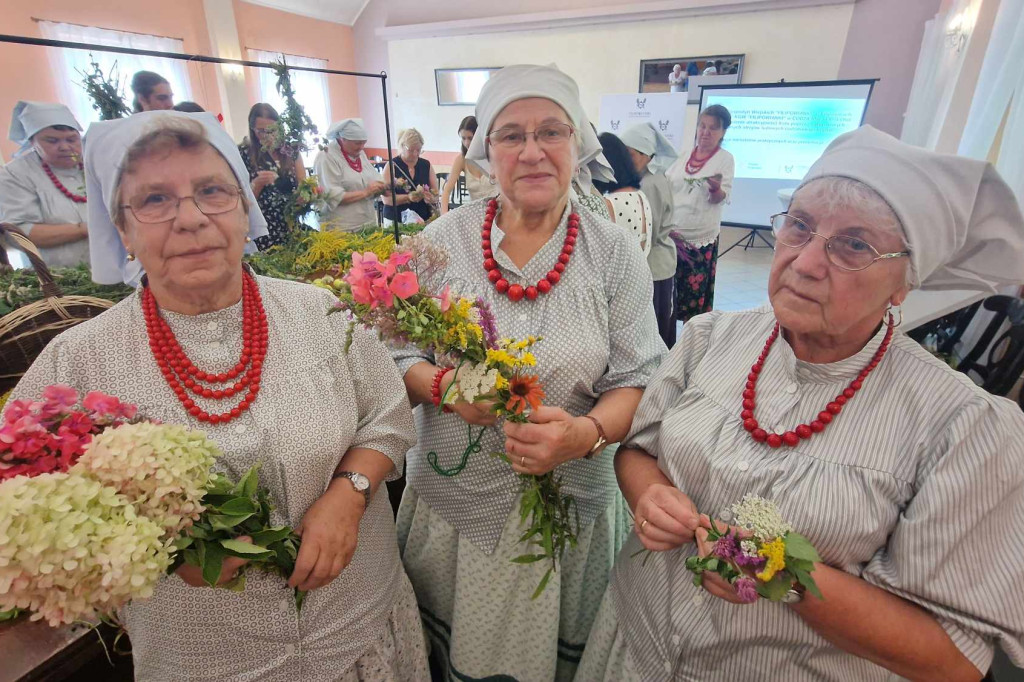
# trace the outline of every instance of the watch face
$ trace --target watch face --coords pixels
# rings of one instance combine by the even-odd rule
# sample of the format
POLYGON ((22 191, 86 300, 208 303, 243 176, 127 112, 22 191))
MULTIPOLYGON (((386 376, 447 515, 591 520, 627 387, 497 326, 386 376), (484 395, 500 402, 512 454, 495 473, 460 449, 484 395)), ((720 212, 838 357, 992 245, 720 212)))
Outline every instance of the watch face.
POLYGON ((370 482, 368 478, 364 475, 356 473, 352 475, 351 479, 357 491, 362 491, 370 489, 370 482))

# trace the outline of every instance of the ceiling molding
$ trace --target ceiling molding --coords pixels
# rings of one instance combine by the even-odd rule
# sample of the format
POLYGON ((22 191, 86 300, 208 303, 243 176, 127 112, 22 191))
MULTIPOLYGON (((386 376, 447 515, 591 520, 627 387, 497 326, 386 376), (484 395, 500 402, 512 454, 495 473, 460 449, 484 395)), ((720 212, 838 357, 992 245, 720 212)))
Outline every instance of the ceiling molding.
POLYGON ((571 27, 720 15, 832 5, 854 4, 857 0, 724 0, 710 1, 695 5, 693 0, 660 0, 655 2, 637 3, 576 10, 561 10, 548 12, 382 27, 375 29, 376 37, 387 40, 402 40, 502 32, 557 29, 571 27))
POLYGON ((349 11, 344 14, 353 16, 344 18, 333 16, 327 16, 323 13, 296 6, 303 4, 287 0, 240 0, 245 3, 276 10, 321 21, 326 21, 350 27, 351 28, 370 0, 364 0, 354 14, 349 11))

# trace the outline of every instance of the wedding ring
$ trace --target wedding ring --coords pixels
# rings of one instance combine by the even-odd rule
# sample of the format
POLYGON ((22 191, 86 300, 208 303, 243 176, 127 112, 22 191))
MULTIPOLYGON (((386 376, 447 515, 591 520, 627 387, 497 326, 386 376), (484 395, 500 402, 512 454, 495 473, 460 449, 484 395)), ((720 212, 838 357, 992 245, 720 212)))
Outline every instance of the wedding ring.
POLYGON ((645 527, 648 523, 648 519, 644 519, 641 524, 639 528, 640 532, 643 532, 645 527))
POLYGON ((526 459, 524 455, 521 459, 521 466, 525 466, 525 463, 526 459))

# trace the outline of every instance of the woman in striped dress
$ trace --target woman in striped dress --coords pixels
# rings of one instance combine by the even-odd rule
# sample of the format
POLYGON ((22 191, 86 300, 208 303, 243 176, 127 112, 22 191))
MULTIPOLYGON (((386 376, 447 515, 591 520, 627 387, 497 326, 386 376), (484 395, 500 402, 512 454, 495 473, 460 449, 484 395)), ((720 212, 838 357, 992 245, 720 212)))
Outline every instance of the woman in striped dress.
POLYGON ((1024 418, 1015 403, 986 393, 893 328, 891 317, 912 287, 994 291, 996 285, 1024 282, 1024 221, 1011 191, 987 163, 912 148, 867 126, 836 139, 810 171, 786 212, 772 219, 778 245, 769 281, 770 306, 739 313, 713 312, 693 318, 648 387, 615 465, 621 489, 634 512, 634 533, 621 551, 576 678, 590 681, 729 680, 980 680, 999 646, 1019 665, 1024 664, 1024 603, 1012 588, 1024 579, 1024 418), (824 558, 812 574, 824 598, 805 595, 795 584, 782 603, 761 600, 743 606, 733 587, 710 572, 697 588, 685 567, 687 557, 708 552, 707 531, 714 519, 728 524, 730 506, 749 493, 774 501, 793 528, 808 537, 824 558), (644 548, 653 550, 647 560, 630 557, 644 548))

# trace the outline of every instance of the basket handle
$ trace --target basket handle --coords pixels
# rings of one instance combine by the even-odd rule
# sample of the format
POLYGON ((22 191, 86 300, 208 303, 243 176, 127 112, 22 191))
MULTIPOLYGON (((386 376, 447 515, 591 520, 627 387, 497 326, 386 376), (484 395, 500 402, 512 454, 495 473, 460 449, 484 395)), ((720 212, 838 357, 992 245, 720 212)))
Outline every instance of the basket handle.
POLYGON ((40 253, 34 244, 14 225, 7 223, 0 223, 0 239, 5 236, 24 252, 30 261, 40 283, 42 292, 46 298, 62 296, 62 292, 42 258, 40 253))

